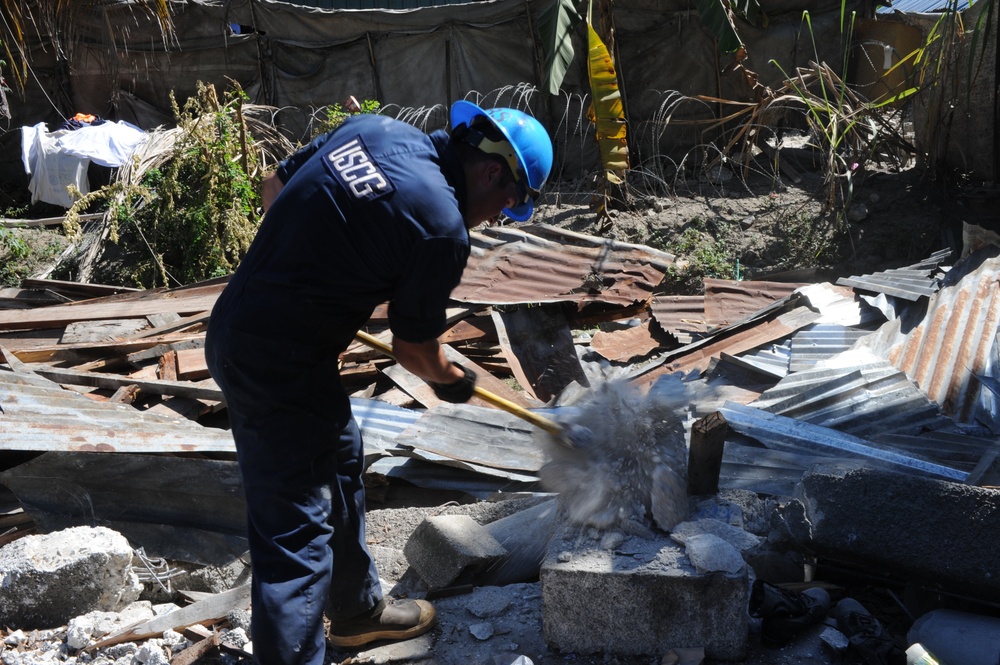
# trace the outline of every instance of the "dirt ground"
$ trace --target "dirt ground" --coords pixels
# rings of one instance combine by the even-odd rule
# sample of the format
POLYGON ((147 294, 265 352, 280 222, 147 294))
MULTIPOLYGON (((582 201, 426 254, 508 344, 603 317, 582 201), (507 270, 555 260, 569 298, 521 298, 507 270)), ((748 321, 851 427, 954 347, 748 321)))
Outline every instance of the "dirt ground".
POLYGON ((827 188, 811 154, 802 149, 787 150, 786 167, 775 177, 760 170, 745 172, 724 167, 709 175, 670 182, 669 190, 657 195, 628 193, 632 205, 621 207, 613 197, 609 206, 611 219, 601 221, 593 209, 594 195, 558 185, 548 192, 531 223, 545 223, 596 236, 651 246, 674 254, 690 265, 663 285, 668 294, 700 294, 700 277, 814 282, 910 265, 941 249, 960 247, 963 210, 958 198, 930 180, 926 173, 912 166, 900 171, 885 169, 855 173, 846 209, 840 198, 834 210, 824 205, 827 188))

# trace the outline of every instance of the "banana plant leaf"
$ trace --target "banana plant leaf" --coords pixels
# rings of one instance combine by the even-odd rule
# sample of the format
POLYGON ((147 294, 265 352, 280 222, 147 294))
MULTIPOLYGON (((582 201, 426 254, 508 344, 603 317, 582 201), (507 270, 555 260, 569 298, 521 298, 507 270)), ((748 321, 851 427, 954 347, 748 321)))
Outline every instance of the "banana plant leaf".
POLYGON ((718 48, 725 53, 735 52, 743 45, 733 21, 729 0, 693 0, 693 4, 697 8, 703 24, 706 28, 718 41, 718 48))
POLYGON ((551 0, 553 1, 538 14, 538 32, 544 53, 543 76, 543 88, 550 94, 557 95, 574 56, 572 37, 574 32, 583 19, 574 6, 572 0, 551 0))
POLYGON ((620 183, 625 170, 629 168, 629 162, 624 111, 614 63, 607 48, 592 26, 588 22, 588 44, 589 48, 588 71, 592 95, 592 102, 588 114, 596 126, 596 136, 603 166, 611 182, 620 183))

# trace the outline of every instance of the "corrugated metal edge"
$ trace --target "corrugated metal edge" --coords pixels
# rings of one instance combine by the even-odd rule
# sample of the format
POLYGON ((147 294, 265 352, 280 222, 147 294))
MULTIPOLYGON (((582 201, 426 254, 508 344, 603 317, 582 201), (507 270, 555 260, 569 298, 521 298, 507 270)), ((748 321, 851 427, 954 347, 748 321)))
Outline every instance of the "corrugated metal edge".
POLYGON ((858 276, 854 276, 838 279, 836 284, 876 293, 883 293, 912 301, 932 295, 939 288, 939 282, 933 274, 943 262, 949 259, 952 253, 951 249, 937 251, 927 258, 910 266, 858 276))
POLYGON ((529 303, 576 302, 581 303, 600 302, 623 306, 650 301, 654 290, 661 282, 674 257, 655 249, 567 231, 545 225, 517 227, 491 227, 470 235, 472 251, 461 281, 451 295, 453 300, 469 303, 496 305, 513 305, 529 303))
POLYGON ((954 267, 945 280, 945 286, 930 298, 924 315, 915 321, 896 319, 887 323, 861 342, 904 372, 933 400, 942 406, 944 413, 962 423, 971 423, 980 418, 996 427, 1000 405, 997 396, 982 388, 974 375, 997 376, 997 335, 1000 328, 1000 258, 986 254, 972 257, 954 267))

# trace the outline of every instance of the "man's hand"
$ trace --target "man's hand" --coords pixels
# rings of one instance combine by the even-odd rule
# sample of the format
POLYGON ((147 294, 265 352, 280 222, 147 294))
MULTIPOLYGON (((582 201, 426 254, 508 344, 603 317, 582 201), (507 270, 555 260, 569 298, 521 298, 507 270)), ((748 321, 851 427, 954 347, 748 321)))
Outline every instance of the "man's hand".
POLYGON ((428 382, 433 389, 436 396, 441 400, 452 403, 463 403, 468 401, 474 395, 474 391, 476 380, 476 375, 472 370, 457 363, 452 363, 452 365, 460 369, 463 373, 463 377, 454 383, 440 383, 428 382))

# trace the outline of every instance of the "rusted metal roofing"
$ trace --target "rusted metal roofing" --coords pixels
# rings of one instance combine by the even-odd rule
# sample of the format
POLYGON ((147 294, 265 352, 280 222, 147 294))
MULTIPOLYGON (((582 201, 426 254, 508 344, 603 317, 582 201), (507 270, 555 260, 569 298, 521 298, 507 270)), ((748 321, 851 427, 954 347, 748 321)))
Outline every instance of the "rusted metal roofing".
POLYGON ((815 322, 821 315, 800 303, 800 297, 794 294, 763 309, 748 319, 715 331, 708 337, 662 355, 657 361, 642 368, 633 375, 633 379, 638 385, 649 386, 661 375, 677 372, 684 374, 691 372, 702 373, 714 359, 724 354, 735 355, 754 349, 762 348, 776 341, 785 339, 798 330, 815 322))
POLYGON ((153 413, 138 411, 129 405, 96 401, 76 392, 65 390, 58 385, 35 375, 26 376, 0 366, 0 450, 103 452, 235 452, 232 436, 228 431, 205 427, 191 421, 166 417, 153 413))
POLYGON ((953 267, 944 280, 944 286, 929 299, 926 310, 910 310, 901 317, 887 323, 864 342, 878 355, 885 357, 897 368, 903 371, 933 400, 942 406, 943 412, 961 423, 981 422, 996 424, 1000 410, 997 396, 983 386, 976 376, 997 377, 997 336, 1000 323, 1000 258, 976 254, 953 267))
POLYGON ((516 228, 491 227, 471 235, 472 251, 460 284, 452 293, 452 298, 461 302, 496 305, 553 302, 599 302, 627 306, 648 301, 674 259, 672 255, 654 249, 576 233, 545 225, 529 225, 516 228))
POLYGON ((653 300, 651 306, 651 315, 662 328, 676 338, 682 345, 686 345, 704 336, 710 327, 706 321, 704 296, 657 295, 653 300))
POLYGON ((800 283, 773 282, 767 281, 740 281, 704 278, 705 301, 704 306, 705 320, 710 327, 717 327, 727 325, 744 319, 773 303, 789 296, 798 288, 805 285, 800 283))
POLYGON ((886 294, 913 301, 929 296, 936 292, 938 287, 938 279, 935 274, 942 263, 952 255, 951 249, 936 252, 921 262, 903 268, 838 279, 837 284, 852 287, 860 290, 886 294))

